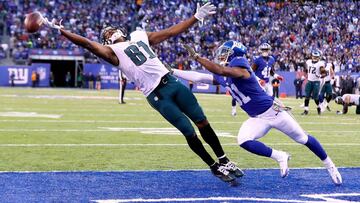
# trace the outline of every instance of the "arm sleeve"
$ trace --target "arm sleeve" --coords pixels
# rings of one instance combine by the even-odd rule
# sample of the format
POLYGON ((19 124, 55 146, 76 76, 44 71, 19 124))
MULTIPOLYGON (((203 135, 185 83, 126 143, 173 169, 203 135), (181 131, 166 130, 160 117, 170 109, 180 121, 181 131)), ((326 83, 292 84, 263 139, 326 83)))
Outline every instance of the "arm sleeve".
POLYGON ((201 73, 194 71, 184 71, 176 69, 173 69, 173 75, 174 75, 181 78, 186 80, 195 82, 196 83, 200 83, 213 84, 214 82, 214 78, 212 74, 201 73))

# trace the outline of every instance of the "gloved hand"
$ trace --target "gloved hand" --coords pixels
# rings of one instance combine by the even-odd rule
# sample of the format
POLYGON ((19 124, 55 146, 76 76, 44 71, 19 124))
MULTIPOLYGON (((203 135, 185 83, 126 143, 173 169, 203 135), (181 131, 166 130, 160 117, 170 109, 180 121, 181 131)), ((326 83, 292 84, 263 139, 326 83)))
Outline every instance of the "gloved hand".
POLYGON ((259 83, 263 88, 266 84, 266 81, 261 79, 260 78, 259 83))
POLYGON ((197 5, 197 9, 195 14, 194 15, 195 18, 201 22, 201 25, 203 22, 205 17, 209 15, 215 14, 216 12, 216 7, 209 2, 204 5, 200 7, 200 6, 199 2, 197 5))
POLYGON ((63 28, 64 28, 61 24, 62 22, 62 18, 58 24, 57 23, 55 19, 52 19, 51 23, 47 18, 43 18, 43 24, 44 24, 50 28, 59 30, 63 28))
POLYGON ((189 55, 191 58, 196 60, 199 56, 199 54, 195 52, 195 50, 191 47, 190 46, 185 44, 184 47, 187 51, 189 55))
POLYGON ((283 81, 284 79, 284 77, 279 75, 278 74, 277 78, 279 81, 283 81))

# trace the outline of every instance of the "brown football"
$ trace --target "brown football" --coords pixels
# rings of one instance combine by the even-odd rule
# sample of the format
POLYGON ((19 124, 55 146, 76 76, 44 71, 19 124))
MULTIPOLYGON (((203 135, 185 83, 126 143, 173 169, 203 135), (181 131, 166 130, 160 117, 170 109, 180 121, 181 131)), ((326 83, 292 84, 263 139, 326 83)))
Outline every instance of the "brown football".
POLYGON ((26 31, 30 33, 34 33, 34 32, 38 31, 43 22, 43 19, 40 13, 38 12, 33 12, 26 15, 24 23, 26 31))

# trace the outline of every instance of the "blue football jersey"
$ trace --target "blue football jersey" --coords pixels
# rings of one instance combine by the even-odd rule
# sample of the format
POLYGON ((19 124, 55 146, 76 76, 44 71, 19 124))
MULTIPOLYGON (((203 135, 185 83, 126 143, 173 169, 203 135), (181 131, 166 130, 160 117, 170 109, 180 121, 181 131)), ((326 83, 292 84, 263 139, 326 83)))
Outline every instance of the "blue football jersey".
POLYGON ((256 64, 257 68, 255 71, 255 75, 259 78, 267 82, 269 82, 270 75, 270 71, 273 67, 275 62, 275 59, 271 56, 270 56, 266 58, 262 56, 256 56, 254 60, 254 64, 256 64))
POLYGON ((226 77, 220 75, 214 74, 214 78, 218 83, 226 88, 230 93, 233 98, 237 101, 239 105, 249 116, 254 117, 261 114, 267 110, 272 106, 273 102, 273 98, 267 94, 265 92, 261 87, 258 82, 253 72, 248 64, 247 59, 242 57, 237 57, 230 62, 229 67, 239 67, 246 68, 250 72, 251 76, 247 79, 226 77), (247 65, 244 67, 244 60, 246 60, 247 65))

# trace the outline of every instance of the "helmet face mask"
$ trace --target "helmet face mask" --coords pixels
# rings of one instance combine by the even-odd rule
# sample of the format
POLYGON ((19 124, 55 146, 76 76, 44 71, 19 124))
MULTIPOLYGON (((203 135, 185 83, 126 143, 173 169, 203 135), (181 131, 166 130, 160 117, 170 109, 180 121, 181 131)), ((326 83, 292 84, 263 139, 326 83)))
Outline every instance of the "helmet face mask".
POLYGON ((270 56, 271 49, 271 45, 267 43, 264 43, 260 45, 259 50, 261 54, 263 57, 267 57, 270 56))
POLYGON ((321 55, 320 51, 316 50, 313 50, 311 54, 311 58, 313 62, 318 62, 320 59, 321 55))
POLYGON ((236 41, 231 40, 224 43, 216 50, 215 55, 215 63, 217 63, 224 66, 227 66, 233 58, 238 57, 242 57, 247 54, 246 53, 247 50, 245 46, 241 43, 236 41))
POLYGON ((224 46, 220 46, 216 51, 215 62, 219 64, 224 66, 228 65, 229 61, 228 60, 229 56, 233 54, 233 50, 228 47, 224 46))
POLYGON ((108 45, 115 44, 113 43, 121 37, 126 38, 127 35, 126 34, 125 30, 121 28, 120 29, 113 27, 107 27, 102 30, 100 38, 103 45, 108 45))

